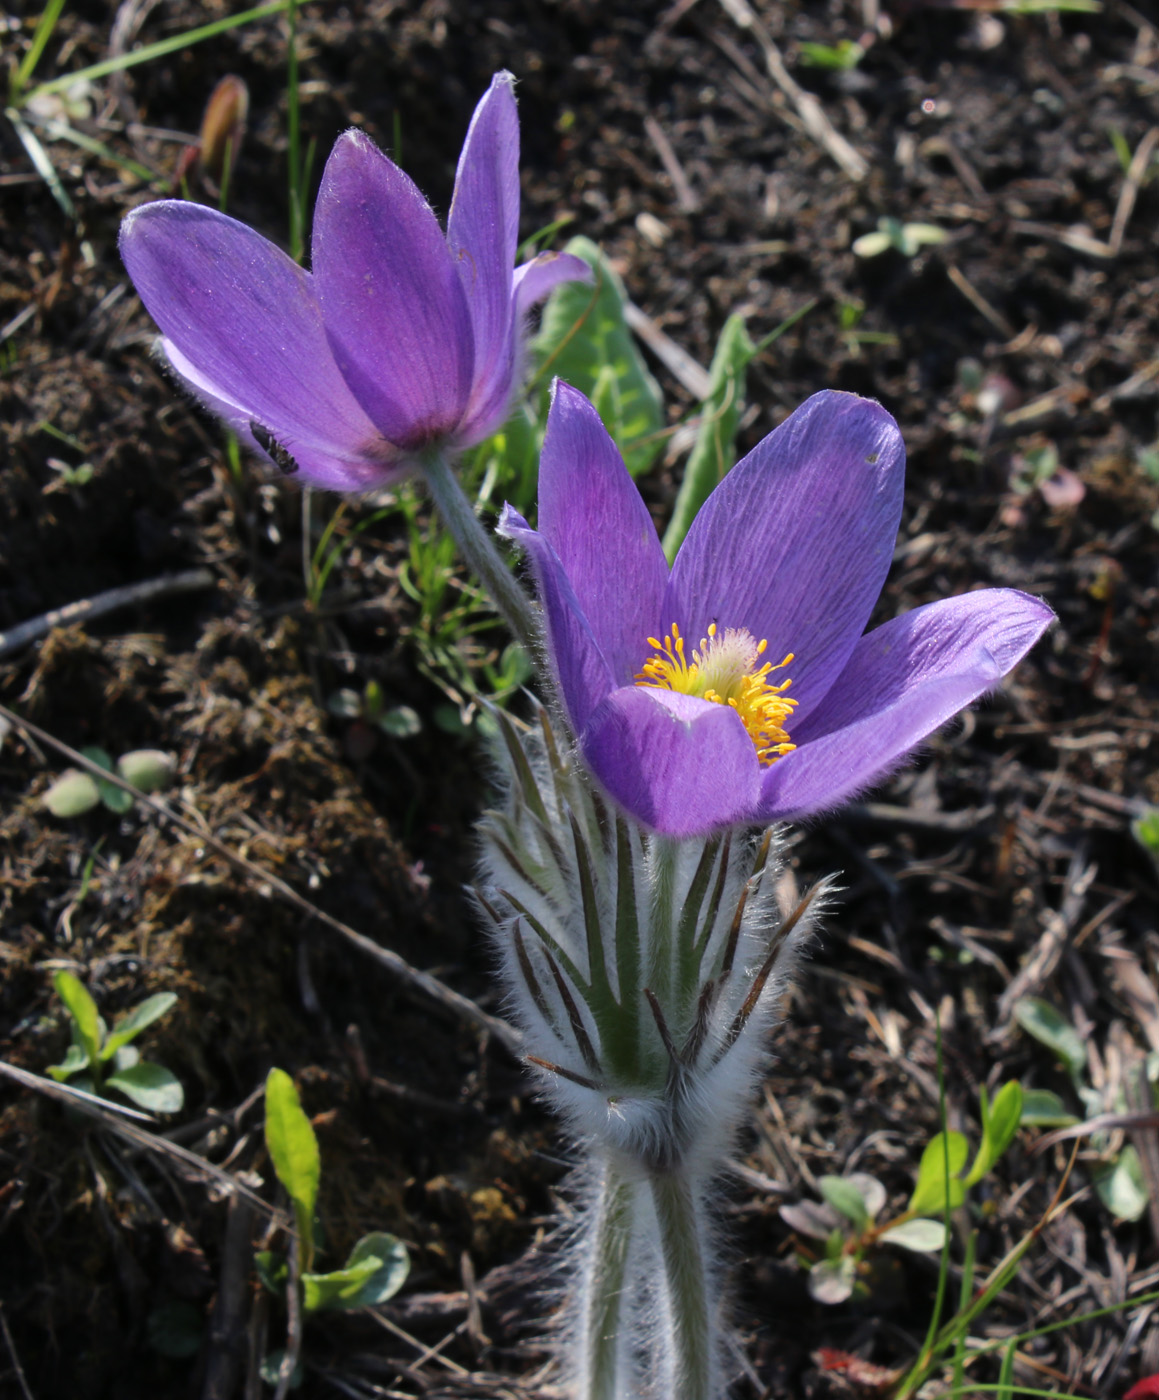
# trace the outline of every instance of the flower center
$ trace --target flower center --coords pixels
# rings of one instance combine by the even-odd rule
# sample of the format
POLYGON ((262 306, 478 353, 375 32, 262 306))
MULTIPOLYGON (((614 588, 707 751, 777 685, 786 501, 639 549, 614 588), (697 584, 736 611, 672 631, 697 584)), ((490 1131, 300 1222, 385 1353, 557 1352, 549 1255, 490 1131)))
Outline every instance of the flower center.
POLYGON ((769 765, 794 748, 783 725, 798 702, 783 695, 792 682, 788 679, 774 686, 767 679, 771 672, 784 668, 795 658, 791 652, 777 667, 768 662, 758 664, 767 647, 767 640, 756 641, 746 628, 729 628, 720 635, 714 622, 688 661, 685 655, 685 642, 676 623, 662 640, 651 637, 647 641, 657 654, 649 658, 635 678, 636 684, 692 695, 715 703, 726 704, 737 712, 755 746, 760 764, 769 765))

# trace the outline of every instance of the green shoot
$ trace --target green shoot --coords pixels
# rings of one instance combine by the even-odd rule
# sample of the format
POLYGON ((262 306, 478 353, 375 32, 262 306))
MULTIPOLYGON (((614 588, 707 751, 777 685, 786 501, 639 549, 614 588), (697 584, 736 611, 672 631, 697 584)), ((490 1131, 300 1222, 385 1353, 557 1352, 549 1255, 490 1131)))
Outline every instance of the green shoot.
POLYGON ((9 102, 17 105, 53 33, 64 7, 65 0, 49 0, 39 18, 30 47, 19 65, 9 77, 9 102))

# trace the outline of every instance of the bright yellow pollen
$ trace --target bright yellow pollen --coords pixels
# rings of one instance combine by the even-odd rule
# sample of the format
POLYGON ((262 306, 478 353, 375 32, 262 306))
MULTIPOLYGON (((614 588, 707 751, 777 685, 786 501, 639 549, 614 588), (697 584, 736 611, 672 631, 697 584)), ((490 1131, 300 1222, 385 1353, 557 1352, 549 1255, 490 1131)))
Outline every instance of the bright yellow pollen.
POLYGON ((647 660, 635 680, 639 685, 687 694, 732 707, 740 717, 754 745, 761 765, 769 765, 794 748, 783 725, 798 702, 785 696, 792 680, 773 686, 766 679, 772 671, 784 668, 795 658, 790 652, 777 667, 766 661, 757 668, 757 663, 767 649, 767 640, 756 641, 747 628, 727 629, 719 636, 714 622, 688 661, 685 654, 685 643, 676 624, 671 626, 671 635, 660 639, 649 636, 648 643, 657 654, 647 660))

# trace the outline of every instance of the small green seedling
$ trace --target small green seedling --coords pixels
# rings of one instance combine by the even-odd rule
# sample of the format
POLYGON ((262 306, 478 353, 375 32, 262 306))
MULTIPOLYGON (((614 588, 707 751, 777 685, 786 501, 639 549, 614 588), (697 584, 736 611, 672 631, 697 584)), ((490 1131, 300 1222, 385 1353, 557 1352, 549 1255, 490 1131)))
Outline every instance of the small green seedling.
POLYGON ((150 1025, 168 1013, 178 998, 171 992, 158 993, 146 999, 119 1020, 109 1032, 89 992, 74 974, 61 970, 54 975, 54 985, 69 1015, 72 1041, 62 1063, 49 1067, 48 1074, 58 1082, 71 1081, 74 1087, 103 1096, 114 1089, 147 1111, 166 1114, 180 1112, 184 1101, 182 1085, 169 1070, 141 1058, 131 1042, 150 1025))
POLYGON ((389 738, 404 739, 417 735, 422 729, 422 720, 413 708, 405 705, 387 706, 381 686, 375 680, 367 681, 362 693, 350 688, 343 688, 333 693, 327 700, 327 707, 330 713, 337 718, 363 723, 378 729, 389 738))
POLYGON ((1131 822, 1131 833, 1136 841, 1149 856, 1159 877, 1159 807, 1150 807, 1131 822))
POLYGON ((801 1261, 809 1270, 809 1293, 818 1302, 837 1305, 853 1296, 868 1296, 870 1267, 867 1255, 879 1245, 892 1244, 921 1254, 941 1251, 947 1242, 946 1212, 964 1204, 967 1189, 984 1179, 1009 1146, 1022 1120, 1022 1088, 1015 1080, 1004 1085, 991 1104, 984 1088, 980 1093, 981 1142, 967 1172, 969 1149, 965 1135, 953 1131, 937 1134, 926 1147, 920 1161, 916 1185, 904 1212, 880 1224, 877 1219, 886 1202, 886 1191, 880 1180, 866 1173, 820 1177, 818 1184, 823 1199, 782 1206, 780 1215, 798 1235, 823 1243, 820 1257, 810 1247, 802 1250, 801 1261))
MULTIPOLYGON (((134 800, 131 794, 111 783, 80 770, 69 768, 62 773, 43 795, 42 802, 55 817, 68 818, 80 816, 101 804, 118 815, 130 811, 134 800)), ((141 792, 150 793, 164 789, 172 779, 175 769, 172 756, 157 750, 136 750, 122 755, 114 765, 110 756, 102 747, 90 746, 81 750, 82 754, 107 772, 114 772, 141 792)))
POLYGON ((923 246, 936 245, 946 242, 949 236, 947 231, 935 225, 923 223, 904 223, 892 217, 887 216, 878 219, 878 230, 858 237, 852 244, 852 251, 857 257, 868 258, 876 257, 892 248, 908 259, 916 256, 923 246))
POLYGON ((94 468, 91 463, 86 461, 75 467, 57 457, 48 457, 46 465, 57 474, 55 479, 44 488, 44 495, 65 489, 80 488, 88 484, 94 476, 94 468))
POLYGON ((864 56, 865 51, 860 44, 844 38, 832 46, 811 42, 802 42, 799 47, 800 59, 803 66, 833 71, 849 71, 855 69, 864 56))
MULTIPOLYGON (((1087 1115, 1095 1116, 1105 1111, 1124 1111, 1127 1105, 1121 1094, 1112 1102, 1107 1102, 1103 1094, 1087 1082, 1085 1075, 1087 1056, 1085 1044, 1074 1026, 1049 1002, 1038 998, 1023 998, 1014 1005, 1014 1017, 1020 1027, 1050 1050, 1063 1065, 1087 1115)), ((1117 1219, 1132 1221, 1139 1220, 1147 1209, 1147 1188, 1138 1153, 1133 1145, 1127 1144, 1118 1155, 1111 1157, 1093 1173, 1095 1188, 1104 1205, 1117 1219)), ((1059 1096, 1050 1091, 1036 1090, 1029 1095, 1023 1122, 1051 1128, 1069 1126, 1081 1121, 1068 1111, 1059 1096)), ((1091 1133, 1092 1146, 1106 1152, 1109 1141, 1108 1133, 1091 1133)), ((1155 1063, 1148 1062, 1148 1077, 1154 1080, 1155 1063)))
MULTIPOLYGON (((350 1310, 377 1305, 390 1299, 404 1283, 410 1267, 406 1248, 395 1236, 382 1232, 372 1232, 357 1241, 342 1269, 324 1273, 313 1270, 317 1246, 314 1214, 318 1193, 321 1168, 317 1139, 290 1076, 276 1067, 267 1076, 265 1095, 265 1140, 276 1175, 293 1205, 298 1241, 302 1308, 307 1312, 329 1309, 350 1310)), ((283 1297, 290 1279, 287 1257, 271 1251, 261 1251, 255 1261, 261 1282, 273 1293, 283 1297)))

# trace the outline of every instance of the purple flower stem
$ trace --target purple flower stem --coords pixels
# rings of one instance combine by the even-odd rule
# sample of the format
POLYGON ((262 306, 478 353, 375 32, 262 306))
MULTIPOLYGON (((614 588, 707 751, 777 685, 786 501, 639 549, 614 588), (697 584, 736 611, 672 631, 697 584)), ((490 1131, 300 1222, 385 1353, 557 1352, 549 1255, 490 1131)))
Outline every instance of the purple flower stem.
POLYGON ((507 566, 489 534, 480 522, 453 469, 441 451, 433 450, 422 457, 423 475, 432 499, 442 521, 454 539, 460 555, 483 584, 497 610, 506 622, 515 638, 534 658, 538 653, 538 630, 531 602, 507 566))

